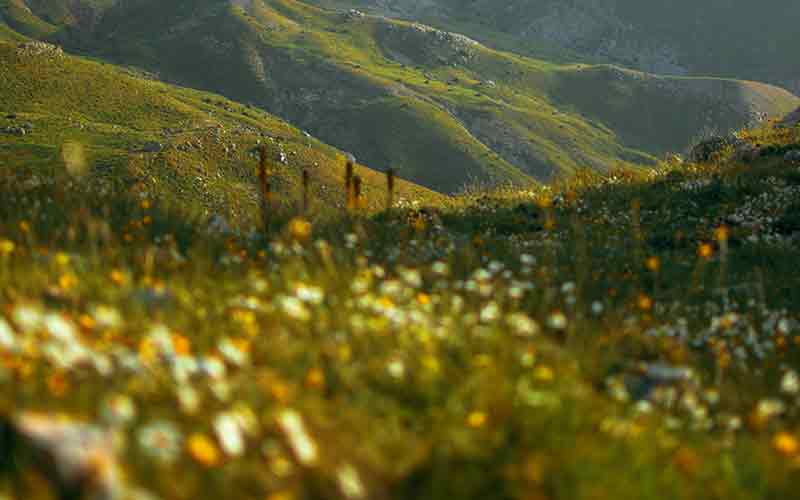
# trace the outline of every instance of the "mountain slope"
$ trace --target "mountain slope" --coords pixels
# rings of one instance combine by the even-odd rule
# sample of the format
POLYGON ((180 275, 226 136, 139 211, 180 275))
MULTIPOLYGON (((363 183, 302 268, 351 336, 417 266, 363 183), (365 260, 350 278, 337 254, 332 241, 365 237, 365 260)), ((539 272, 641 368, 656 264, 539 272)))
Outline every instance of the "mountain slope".
POLYGON ((55 37, 73 50, 83 50, 116 62, 142 67, 166 80, 213 91, 264 108, 338 147, 351 151, 368 164, 381 170, 393 166, 411 180, 443 192, 455 192, 469 182, 526 184, 535 180, 547 182, 585 168, 604 171, 621 166, 632 168, 653 163, 655 156, 685 148, 703 131, 715 128, 725 131, 742 127, 763 114, 778 115, 792 110, 800 101, 785 91, 745 82, 655 77, 610 68, 552 64, 494 50, 465 37, 407 22, 320 9, 305 2, 289 0, 256 0, 232 3, 226 0, 190 0, 165 4, 149 0, 116 4, 91 16, 92 28, 67 23, 55 37))
POLYGON ((711 75, 771 82, 800 94, 800 64, 793 52, 800 42, 800 34, 796 28, 800 15, 800 4, 786 0, 768 0, 756 3, 743 0, 708 0, 701 2, 682 0, 670 2, 642 2, 638 0, 578 0, 567 2, 552 0, 508 0, 500 8, 495 1, 481 0, 466 2, 455 0, 315 0, 319 5, 363 8, 374 12, 420 20, 447 29, 461 31, 490 45, 537 57, 617 63, 624 66, 652 72, 682 75, 711 75))
MULTIPOLYGON (((143 195, 161 195, 182 205, 199 207, 207 214, 227 214, 235 219, 253 217, 258 201, 255 171, 258 143, 268 146, 275 185, 283 201, 298 201, 301 171, 306 168, 311 175, 314 197, 320 208, 341 205, 344 164, 343 154, 268 114, 212 94, 166 85, 128 70, 63 54, 58 48, 49 45, 0 43, 0 162, 5 170, 14 168, 40 179, 55 175, 53 164, 65 166, 87 182, 119 184, 143 195), (70 151, 78 151, 79 162, 67 157, 70 151)), ((384 192, 383 176, 362 166, 356 172, 364 178, 366 194, 384 192)), ((398 182, 398 197, 441 200, 436 194, 405 182, 398 182)), ((369 197, 374 205, 382 205, 383 194, 369 197)))

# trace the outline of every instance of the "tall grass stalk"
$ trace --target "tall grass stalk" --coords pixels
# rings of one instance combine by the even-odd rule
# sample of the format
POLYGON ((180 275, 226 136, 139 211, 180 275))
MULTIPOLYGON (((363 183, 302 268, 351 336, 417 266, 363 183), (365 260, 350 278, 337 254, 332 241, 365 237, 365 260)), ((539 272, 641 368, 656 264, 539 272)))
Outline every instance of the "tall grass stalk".
POLYGON ((348 161, 346 165, 345 172, 345 183, 346 205, 347 210, 352 210, 354 207, 354 199, 353 195, 354 187, 354 166, 352 162, 348 161))
POLYGON ((395 177, 394 169, 390 168, 387 172, 387 212, 392 210, 394 203, 395 177))
POLYGON ((360 176, 354 176, 353 181, 353 205, 356 210, 361 210, 364 201, 362 195, 362 180, 360 176))
POLYGON ((310 194, 310 175, 307 169, 302 170, 302 208, 303 214, 307 214, 309 212, 310 194))
POLYGON ((260 204, 263 229, 267 230, 269 223, 272 192, 272 188, 267 169, 267 159, 268 153, 266 145, 262 145, 259 150, 259 164, 258 173, 260 193, 260 204))

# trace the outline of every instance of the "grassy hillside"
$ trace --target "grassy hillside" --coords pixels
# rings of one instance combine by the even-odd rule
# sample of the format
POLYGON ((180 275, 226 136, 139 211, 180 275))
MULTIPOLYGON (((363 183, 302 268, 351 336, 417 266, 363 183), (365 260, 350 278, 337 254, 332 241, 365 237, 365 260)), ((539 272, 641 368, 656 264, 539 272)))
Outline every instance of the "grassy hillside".
MULTIPOLYGON (((310 137, 271 115, 212 94, 167 85, 107 64, 65 55, 54 48, 0 43, 0 70, 4 76, 0 84, 0 129, 7 131, 0 136, 0 163, 5 171, 27 172, 31 178, 49 178, 55 165, 70 166, 70 158, 64 158, 66 149, 77 147, 83 160, 76 163, 77 175, 88 182, 115 183, 148 195, 166 195, 182 206, 194 205, 204 214, 222 213, 233 220, 252 217, 257 204, 256 185, 257 146, 262 143, 268 147, 277 189, 299 200, 300 175, 304 168, 310 172, 320 209, 343 203, 344 158, 342 153, 310 137)), ((359 166, 356 173, 364 177, 366 193, 383 189, 385 182, 382 175, 359 166)), ((426 199, 440 199, 430 191, 400 181, 398 196, 426 199)), ((372 197, 373 206, 380 206, 383 201, 372 197)))
POLYGON ((796 107, 799 99, 777 89, 743 82, 658 78, 605 68, 558 65, 493 50, 464 37, 405 22, 319 9, 305 2, 285 0, 257 0, 235 3, 219 0, 196 0, 168 3, 142 0, 110 7, 97 16, 91 28, 66 27, 55 37, 74 50, 86 51, 118 63, 142 67, 164 79, 212 91, 267 110, 339 148, 353 152, 361 160, 377 169, 395 168, 412 181, 443 192, 456 192, 468 184, 496 185, 511 182, 521 185, 551 181, 586 168, 604 172, 617 167, 640 168, 669 151, 681 151, 706 129, 740 129, 760 113, 782 114, 796 107))
POLYGON ((421 20, 446 29, 462 32, 493 46, 540 58, 565 61, 606 62, 658 73, 708 75, 770 82, 800 93, 800 66, 792 52, 800 41, 795 26, 800 10, 796 3, 784 0, 770 0, 757 4, 743 0, 714 0, 699 2, 685 0, 657 4, 635 0, 581 0, 570 2, 550 0, 510 0, 499 9, 494 1, 480 0, 466 3, 458 0, 419 1, 415 0, 315 0, 317 4, 342 8, 356 7, 387 14, 421 20))
POLYGON ((276 226, 256 238, 212 237, 164 205, 165 197, 140 198, 124 189, 99 191, 58 174, 33 187, 16 170, 0 170, 0 452, 0 495, 13 500, 36 500, 96 493, 119 498, 196 499, 240 498, 357 500, 366 498, 616 500, 791 498, 796 490, 800 444, 798 408, 800 344, 798 165, 785 162, 783 152, 800 148, 800 128, 752 130, 746 140, 762 146, 762 157, 746 166, 722 156, 717 163, 661 165, 644 176, 621 172, 600 179, 588 171, 563 187, 475 194, 448 205, 354 217, 338 211, 276 226), (64 467, 49 470, 45 456, 64 467))

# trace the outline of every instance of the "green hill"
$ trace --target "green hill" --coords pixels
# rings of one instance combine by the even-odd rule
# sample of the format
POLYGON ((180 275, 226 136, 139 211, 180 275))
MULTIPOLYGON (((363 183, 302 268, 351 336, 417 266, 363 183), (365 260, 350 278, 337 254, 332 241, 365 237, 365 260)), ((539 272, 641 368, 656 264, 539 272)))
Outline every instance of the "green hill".
MULTIPOLYGON (((308 170, 319 209, 343 203, 344 155, 273 116, 213 94, 167 85, 139 73, 100 62, 66 55, 53 45, 0 43, 0 164, 5 171, 28 172, 32 178, 47 178, 55 174, 54 165, 78 168, 77 175, 88 182, 124 185, 145 195, 174 200, 178 206, 196 206, 205 214, 226 214, 235 219, 252 216, 259 200, 256 190, 257 145, 267 145, 276 188, 284 198, 299 200, 301 170, 308 170), (77 167, 64 158, 66 149, 79 148, 83 159, 77 167)), ((366 194, 385 191, 384 176, 359 165, 356 173, 364 177, 366 194)), ((436 200, 440 198, 432 192, 401 181, 398 185, 398 197, 436 200)), ((374 206, 383 206, 383 194, 369 197, 374 206)))
MULTIPOLYGON (((742 128, 762 113, 778 116, 795 108, 800 101, 789 93, 767 86, 735 81, 654 77, 609 68, 553 64, 491 49, 462 36, 432 29, 422 25, 317 8, 305 2, 281 0, 238 2, 203 0, 164 3, 150 0, 120 3, 59 24, 60 31, 50 36, 72 50, 81 51, 118 63, 143 68, 165 80, 217 92, 229 98, 263 108, 335 146, 351 152, 370 166, 380 169, 395 167, 408 179, 442 192, 454 192, 471 183, 485 184, 548 182, 587 167, 603 172, 615 167, 641 168, 668 151, 682 151, 703 131, 742 128)), ((51 2, 42 7, 42 17, 56 22, 57 16, 51 2)))
POLYGON ((500 9, 495 1, 425 0, 314 0, 317 4, 342 8, 357 7, 373 12, 419 20, 446 29, 462 32, 492 46, 535 57, 555 60, 614 63, 651 72, 685 75, 708 75, 770 82, 800 93, 800 66, 793 52, 800 42, 796 24, 800 14, 800 6, 788 0, 768 0, 756 3, 745 0, 709 0, 701 2, 686 0, 657 3, 634 0, 578 0, 567 2, 552 0, 512 0, 504 2, 500 9))

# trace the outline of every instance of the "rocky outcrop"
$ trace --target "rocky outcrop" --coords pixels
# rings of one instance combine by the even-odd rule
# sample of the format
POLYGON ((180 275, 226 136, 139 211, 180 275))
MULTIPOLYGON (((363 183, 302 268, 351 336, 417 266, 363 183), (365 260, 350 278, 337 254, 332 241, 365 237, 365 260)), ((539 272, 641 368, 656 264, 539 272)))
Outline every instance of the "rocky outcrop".
POLYGON ((55 45, 39 41, 20 43, 17 48, 17 54, 19 57, 27 59, 37 57, 55 59, 60 59, 64 57, 64 52, 62 48, 56 45, 55 45))
POLYGON ((19 125, 11 125, 0 129, 0 133, 7 135, 18 136, 24 136, 28 135, 32 133, 34 128, 32 124, 28 123, 24 123, 19 125))
POLYGON ((478 42, 466 36, 437 29, 417 23, 408 25, 391 22, 380 23, 379 30, 379 37, 385 50, 389 52, 389 56, 405 64, 442 65, 464 65, 473 60, 480 46, 478 42))
POLYGON ((597 58, 603 61, 615 63, 653 73, 677 75, 686 75, 689 70, 679 62, 679 52, 677 48, 663 42, 652 41, 648 43, 637 42, 636 27, 623 22, 615 16, 612 8, 598 5, 576 7, 563 3, 557 3, 550 6, 549 12, 545 15, 535 19, 518 34, 523 38, 539 40, 597 58))
POLYGON ((791 113, 784 118, 781 123, 787 126, 796 126, 800 125, 800 107, 797 110, 791 113))
POLYGON ((451 113, 474 137, 505 160, 541 182, 551 182, 557 175, 557 171, 531 141, 519 133, 512 125, 489 113, 477 113, 466 110, 456 110, 451 113))

